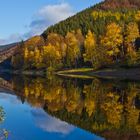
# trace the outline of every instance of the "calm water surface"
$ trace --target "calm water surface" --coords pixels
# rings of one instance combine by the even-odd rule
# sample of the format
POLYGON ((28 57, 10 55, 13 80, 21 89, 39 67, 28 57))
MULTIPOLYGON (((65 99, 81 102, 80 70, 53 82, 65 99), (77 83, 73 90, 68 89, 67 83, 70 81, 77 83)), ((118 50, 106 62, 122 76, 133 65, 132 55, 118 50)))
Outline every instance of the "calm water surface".
POLYGON ((97 79, 91 80, 66 79, 55 77, 44 78, 36 77, 19 77, 13 76, 5 77, 0 78, 0 105, 2 108, 0 111, 5 113, 0 113, 2 119, 1 120, 0 128, 1 137, 3 137, 3 129, 6 129, 8 132, 8 140, 67 140, 106 140, 104 139, 111 140, 135 140, 140 139, 140 83, 136 82, 130 82, 102 81, 97 79))

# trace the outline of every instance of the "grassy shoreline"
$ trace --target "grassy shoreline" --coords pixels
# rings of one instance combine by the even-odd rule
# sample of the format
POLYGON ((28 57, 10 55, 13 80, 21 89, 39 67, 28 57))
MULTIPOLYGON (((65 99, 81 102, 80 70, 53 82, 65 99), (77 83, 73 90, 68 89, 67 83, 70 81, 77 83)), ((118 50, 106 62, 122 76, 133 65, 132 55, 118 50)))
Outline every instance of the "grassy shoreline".
POLYGON ((123 68, 108 68, 104 69, 96 70, 89 68, 83 68, 79 69, 73 69, 69 70, 59 71, 56 73, 57 75, 65 77, 78 78, 87 78, 91 79, 95 78, 110 79, 128 80, 140 80, 140 68, 131 68, 127 69, 123 68))
MULTIPOLYGON (((56 72, 52 72, 52 74, 66 78, 67 77, 72 78, 89 79, 99 78, 102 79, 106 79, 113 80, 111 79, 122 80, 136 80, 140 81, 140 68, 108 68, 101 69, 97 70, 92 68, 80 68, 78 69, 73 69, 57 71, 56 72)), ((2 70, 0 73, 7 73, 11 74, 20 75, 37 76, 46 76, 47 74, 47 72, 42 70, 38 71, 34 70, 25 70, 27 71, 19 70, 2 70)))

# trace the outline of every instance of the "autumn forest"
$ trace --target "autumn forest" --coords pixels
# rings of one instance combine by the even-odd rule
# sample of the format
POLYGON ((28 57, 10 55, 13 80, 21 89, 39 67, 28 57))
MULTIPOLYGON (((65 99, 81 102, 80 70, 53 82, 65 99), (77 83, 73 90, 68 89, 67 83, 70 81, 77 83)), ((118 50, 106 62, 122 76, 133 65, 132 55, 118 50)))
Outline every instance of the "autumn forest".
POLYGON ((17 54, 12 57, 12 66, 14 69, 33 70, 50 70, 48 71, 60 70, 68 68, 76 68, 91 67, 97 69, 110 66, 131 67, 135 66, 139 66, 140 62, 140 52, 139 48, 140 40, 140 11, 135 9, 127 10, 129 9, 113 10, 90 10, 95 8, 89 8, 83 12, 76 14, 79 20, 75 22, 75 16, 68 19, 48 28, 41 36, 37 36, 33 37, 26 41, 19 43, 19 50, 17 54), (83 21, 87 21, 83 28, 83 21), (88 17, 85 15, 91 15, 88 17))

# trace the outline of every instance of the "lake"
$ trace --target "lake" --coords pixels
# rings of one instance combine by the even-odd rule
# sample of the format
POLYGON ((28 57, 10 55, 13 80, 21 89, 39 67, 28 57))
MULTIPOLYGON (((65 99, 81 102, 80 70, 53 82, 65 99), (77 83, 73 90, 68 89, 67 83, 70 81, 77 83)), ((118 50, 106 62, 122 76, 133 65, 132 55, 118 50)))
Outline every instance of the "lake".
POLYGON ((133 81, 111 81, 95 79, 91 80, 81 79, 73 79, 65 78, 54 76, 46 78, 42 77, 21 76, 1 75, 0 82, 0 137, 5 140, 4 134, 8 135, 7 138, 9 140, 67 140, 123 140, 136 140, 140 139, 140 83, 133 81))

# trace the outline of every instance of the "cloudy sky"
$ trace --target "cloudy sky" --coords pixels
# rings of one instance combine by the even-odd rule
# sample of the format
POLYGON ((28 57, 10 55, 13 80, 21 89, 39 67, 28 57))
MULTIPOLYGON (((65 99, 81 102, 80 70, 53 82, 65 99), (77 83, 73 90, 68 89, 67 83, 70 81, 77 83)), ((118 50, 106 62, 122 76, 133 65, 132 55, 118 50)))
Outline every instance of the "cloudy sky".
POLYGON ((0 45, 9 43, 17 41, 42 33, 47 27, 60 21, 61 20, 65 19, 70 16, 83 9, 84 9, 101 1, 102 0, 0 0, 0 45))

